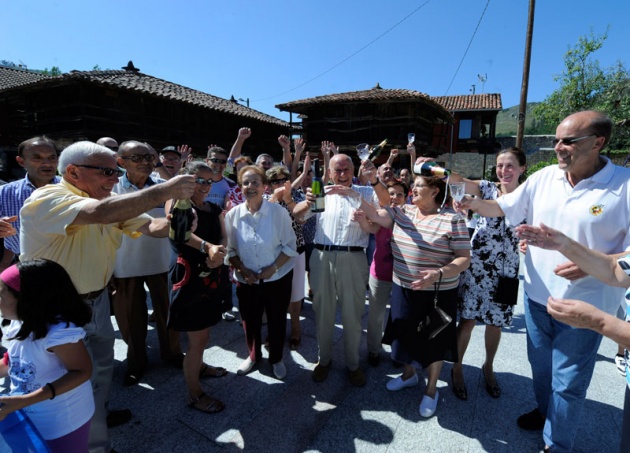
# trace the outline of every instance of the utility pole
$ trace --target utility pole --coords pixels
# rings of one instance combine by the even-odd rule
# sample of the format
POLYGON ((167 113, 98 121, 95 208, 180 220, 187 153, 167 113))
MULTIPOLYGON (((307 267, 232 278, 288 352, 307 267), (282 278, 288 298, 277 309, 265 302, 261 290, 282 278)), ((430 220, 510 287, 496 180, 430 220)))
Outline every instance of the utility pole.
POLYGON ((527 100, 528 87, 531 53, 531 47, 532 41, 534 20, 535 0, 529 0, 529 9, 527 27, 525 51, 520 101, 517 128, 516 148, 517 147, 522 149, 525 124, 527 100))

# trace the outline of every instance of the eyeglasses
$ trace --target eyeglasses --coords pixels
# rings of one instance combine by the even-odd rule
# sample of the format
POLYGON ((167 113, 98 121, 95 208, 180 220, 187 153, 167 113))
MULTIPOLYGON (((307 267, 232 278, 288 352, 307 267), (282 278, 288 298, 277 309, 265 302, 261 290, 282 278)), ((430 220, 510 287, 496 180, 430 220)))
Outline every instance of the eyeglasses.
POLYGON ((227 163, 227 159, 211 158, 210 157, 210 162, 217 164, 225 164, 227 163))
POLYGON ((119 169, 112 169, 114 168, 96 166, 86 165, 73 164, 74 166, 79 167, 100 170, 103 176, 108 177, 115 175, 120 178, 124 173, 124 171, 119 169))
POLYGON ((198 184, 207 185, 211 186, 213 182, 211 179, 206 179, 199 177, 195 179, 195 182, 198 184))
POLYGON ((143 161, 144 160, 147 162, 152 162, 154 161, 156 156, 153 154, 134 154, 130 156, 121 156, 121 158, 126 160, 130 160, 135 163, 139 163, 143 161))
POLYGON ((286 178, 282 178, 284 179, 280 179, 272 180, 271 179, 270 184, 275 185, 279 184, 283 184, 288 181, 290 180, 286 178))
POLYGON ((580 141, 584 139, 598 136, 595 133, 590 135, 574 138, 554 139, 552 142, 554 147, 561 143, 565 146, 568 146, 576 142, 580 141))
POLYGON ((169 156, 162 155, 162 160, 170 162, 177 162, 181 161, 181 157, 169 156))

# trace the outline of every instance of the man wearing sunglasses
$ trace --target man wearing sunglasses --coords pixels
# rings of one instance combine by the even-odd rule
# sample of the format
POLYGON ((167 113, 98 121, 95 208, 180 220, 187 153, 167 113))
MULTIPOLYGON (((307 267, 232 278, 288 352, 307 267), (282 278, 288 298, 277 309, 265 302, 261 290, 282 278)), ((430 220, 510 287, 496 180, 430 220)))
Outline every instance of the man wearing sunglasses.
MULTIPOLYGON (((212 181, 211 188, 205 200, 207 202, 213 202, 225 210, 225 204, 229 197, 229 192, 232 187, 236 186, 236 183, 230 179, 224 177, 224 172, 227 164, 228 154, 225 149, 217 146, 211 146, 208 150, 206 162, 212 171, 211 177, 212 181)), ((231 285, 222 285, 224 292, 222 299, 222 317, 225 321, 232 322, 236 320, 236 316, 232 311, 233 306, 231 285)), ((221 267, 221 278, 228 282, 229 276, 229 267, 225 265, 221 267)))
MULTIPOLYGON (((148 364, 146 341, 148 320, 145 285, 149 288, 159 343, 161 359, 168 363, 181 368, 183 358, 178 333, 166 327, 169 305, 169 290, 168 273, 171 260, 171 247, 168 238, 157 238, 144 235, 136 239, 123 235, 121 248, 117 252, 114 273, 114 281, 116 290, 112 298, 114 313, 123 339, 128 346, 127 357, 127 369, 123 378, 123 385, 128 386, 137 384, 143 376, 148 364)), ((117 164, 126 170, 114 187, 113 192, 119 194, 132 193, 147 189, 165 181, 151 176, 158 155, 148 144, 135 141, 126 141, 121 144, 118 151, 117 164)), ((161 203, 145 213, 153 217, 163 217, 165 204, 161 203)))
MULTIPOLYGON (((561 231, 584 246, 606 254, 619 254, 630 247, 630 169, 617 166, 599 154, 611 137, 612 122, 604 113, 593 111, 583 111, 568 116, 557 127, 554 145, 558 163, 536 172, 512 193, 505 194, 495 201, 465 198, 461 206, 488 217, 506 216, 514 226, 525 219, 527 224, 538 227, 543 224, 561 231)), ((528 246, 525 262, 524 292, 527 333, 528 357, 531 367, 537 408, 519 417, 517 424, 524 430, 542 430, 547 451, 571 451, 602 336, 586 329, 577 329, 555 320, 547 313, 546 304, 549 297, 581 299, 612 315, 616 313, 623 295, 623 289, 614 288, 589 277, 559 252, 528 246)), ((531 243, 536 246, 536 238, 531 238, 531 243)))
POLYGON ((20 220, 21 260, 44 258, 57 262, 65 268, 83 299, 92 309, 92 321, 85 326, 87 346, 93 361, 92 383, 94 391, 95 413, 91 421, 89 443, 89 451, 110 451, 111 447, 107 430, 108 426, 123 423, 131 417, 130 411, 113 411, 107 416, 106 408, 113 374, 114 360, 114 332, 110 315, 108 294, 106 287, 114 270, 116 251, 121 245, 123 233, 135 238, 143 234, 164 238, 168 233, 168 221, 164 218, 152 218, 144 213, 169 199, 190 198, 196 186, 193 176, 177 176, 166 182, 124 195, 112 195, 112 189, 124 172, 117 167, 116 153, 103 146, 84 141, 72 144, 61 153, 58 164, 62 180, 59 184, 46 186, 37 190, 25 201, 20 220))

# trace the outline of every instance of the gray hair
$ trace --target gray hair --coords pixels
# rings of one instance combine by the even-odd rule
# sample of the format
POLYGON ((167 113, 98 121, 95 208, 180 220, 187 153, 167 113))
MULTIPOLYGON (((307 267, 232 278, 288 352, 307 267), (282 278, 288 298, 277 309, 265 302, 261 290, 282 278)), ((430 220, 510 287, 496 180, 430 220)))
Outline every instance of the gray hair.
POLYGON ((58 163, 58 170, 59 174, 64 175, 69 164, 85 164, 94 156, 106 156, 116 158, 117 154, 106 147, 89 141, 81 141, 72 144, 65 148, 60 155, 58 163))
POLYGON ((258 155, 256 160, 256 164, 259 164, 265 157, 269 158, 273 162, 274 160, 272 156, 266 153, 264 153, 259 155, 258 155))

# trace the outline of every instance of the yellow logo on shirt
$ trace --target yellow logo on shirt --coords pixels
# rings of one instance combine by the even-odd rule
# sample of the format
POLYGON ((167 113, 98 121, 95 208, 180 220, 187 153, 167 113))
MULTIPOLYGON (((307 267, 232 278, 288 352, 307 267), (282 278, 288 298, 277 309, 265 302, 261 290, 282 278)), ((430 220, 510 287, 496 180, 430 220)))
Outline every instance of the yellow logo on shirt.
POLYGON ((603 205, 595 205, 590 208, 589 211, 591 215, 596 216, 600 215, 603 211, 603 205))

